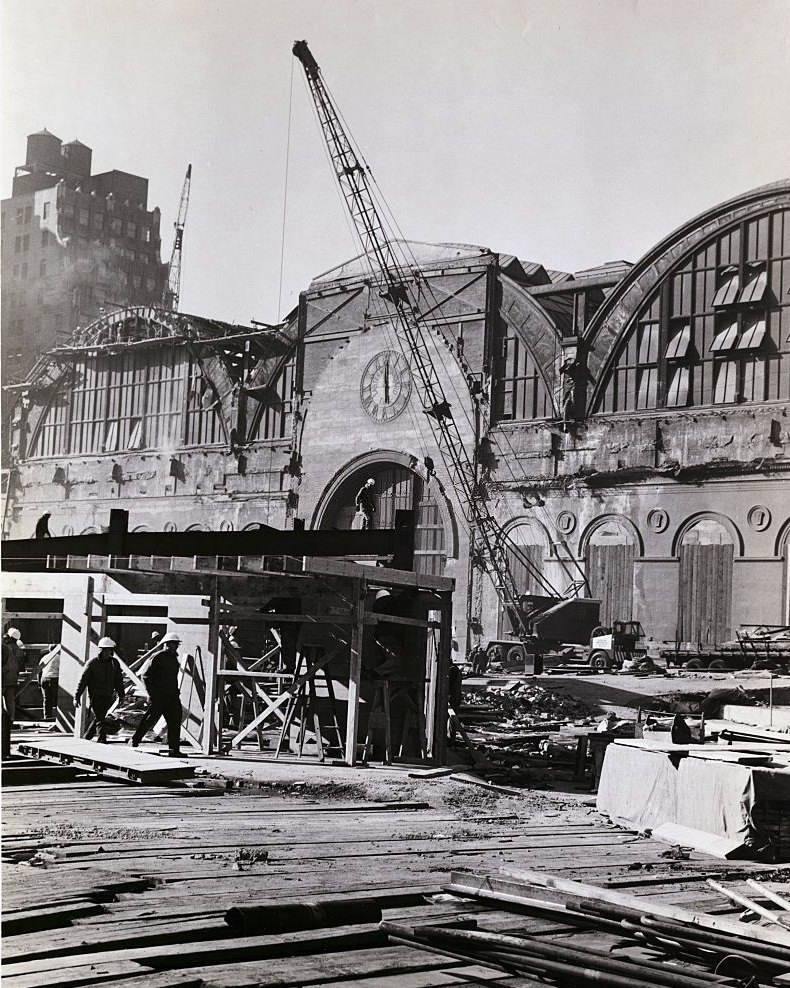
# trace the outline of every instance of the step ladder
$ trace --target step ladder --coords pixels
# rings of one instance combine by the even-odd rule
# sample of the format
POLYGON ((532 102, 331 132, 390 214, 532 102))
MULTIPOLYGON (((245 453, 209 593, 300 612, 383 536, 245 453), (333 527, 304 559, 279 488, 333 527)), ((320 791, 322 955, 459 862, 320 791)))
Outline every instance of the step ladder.
MULTIPOLYGON (((328 749, 334 748, 338 749, 340 759, 345 760, 345 746, 337 712, 337 707, 332 678, 325 668, 319 668, 306 678, 297 688, 287 706, 274 754, 277 759, 285 749, 285 744, 293 725, 297 724, 296 739, 298 757, 302 758, 308 734, 312 733, 318 751, 319 761, 323 763, 328 749), (318 696, 317 679, 319 675, 323 677, 330 719, 328 723, 322 724, 320 718, 320 705, 324 700, 318 696), (331 742, 325 742, 325 733, 331 738, 331 742)), ((309 669, 311 661, 301 652, 295 675, 297 679, 301 674, 302 662, 309 669)))

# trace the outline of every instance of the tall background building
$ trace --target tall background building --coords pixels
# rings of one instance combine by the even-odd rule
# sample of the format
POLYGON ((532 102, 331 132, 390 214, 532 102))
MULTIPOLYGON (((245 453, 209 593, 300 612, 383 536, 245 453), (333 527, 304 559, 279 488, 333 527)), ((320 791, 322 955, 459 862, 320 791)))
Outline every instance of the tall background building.
POLYGON ((65 143, 45 129, 28 137, 25 163, 15 169, 11 196, 2 201, 2 352, 3 384, 15 383, 24 377, 40 354, 69 339, 74 332, 113 308, 130 304, 147 305, 161 302, 168 269, 160 260, 160 209, 148 209, 148 179, 117 170, 91 175, 92 150, 77 140, 65 143))

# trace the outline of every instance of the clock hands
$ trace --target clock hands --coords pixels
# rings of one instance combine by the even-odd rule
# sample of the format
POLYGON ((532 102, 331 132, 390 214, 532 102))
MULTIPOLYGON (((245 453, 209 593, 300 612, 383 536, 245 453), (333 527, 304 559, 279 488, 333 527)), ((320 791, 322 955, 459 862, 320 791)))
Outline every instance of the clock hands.
POLYGON ((384 400, 385 404, 389 404, 389 360, 386 360, 384 367, 384 400))

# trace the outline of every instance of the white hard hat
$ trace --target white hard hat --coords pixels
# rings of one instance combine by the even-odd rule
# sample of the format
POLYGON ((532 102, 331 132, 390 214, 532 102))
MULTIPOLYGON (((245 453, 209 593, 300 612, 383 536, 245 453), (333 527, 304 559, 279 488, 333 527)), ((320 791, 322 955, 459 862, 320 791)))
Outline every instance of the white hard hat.
POLYGON ((161 643, 165 644, 169 642, 174 642, 181 643, 181 638, 177 633, 173 632, 168 632, 162 639, 161 643))
POLYGON ((110 638, 105 636, 100 639, 97 646, 101 649, 108 648, 116 648, 116 643, 110 638))
POLYGON ((11 638, 21 642, 21 633, 16 627, 11 627, 6 631, 6 635, 11 638))
POLYGON ((375 483, 375 479, 373 478, 368 478, 366 481, 366 485, 374 485, 375 483))

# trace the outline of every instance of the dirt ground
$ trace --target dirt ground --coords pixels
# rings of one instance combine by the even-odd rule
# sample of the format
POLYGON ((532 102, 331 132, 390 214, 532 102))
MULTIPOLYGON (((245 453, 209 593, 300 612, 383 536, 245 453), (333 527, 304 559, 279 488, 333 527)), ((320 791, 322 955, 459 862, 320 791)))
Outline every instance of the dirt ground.
MULTIPOLYGON (((342 799, 378 802, 426 802, 436 807, 443 806, 459 817, 476 817, 490 810, 490 816, 523 816, 527 809, 530 821, 571 823, 589 820, 594 811, 594 796, 590 790, 560 781, 523 789, 517 797, 458 782, 446 776, 428 778, 419 776, 413 767, 402 765, 386 766, 372 762, 352 768, 335 763, 321 764, 313 760, 282 756, 276 760, 249 753, 235 753, 231 756, 207 758, 189 755, 190 763, 196 764, 209 785, 225 779, 242 792, 264 791, 268 794, 319 802, 342 799)), ((601 716, 611 711, 623 719, 635 719, 639 708, 649 708, 656 697, 707 695, 713 689, 739 685, 766 704, 772 692, 774 704, 790 702, 790 676, 771 678, 768 673, 672 673, 641 677, 621 674, 524 677, 505 675, 470 677, 463 682, 465 691, 513 682, 527 682, 583 700, 599 709, 601 716)), ((471 765, 463 749, 450 749, 448 764, 459 772, 469 772, 471 765)))

